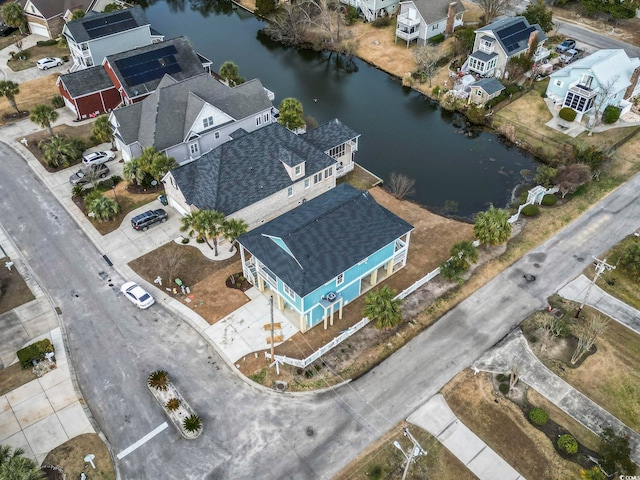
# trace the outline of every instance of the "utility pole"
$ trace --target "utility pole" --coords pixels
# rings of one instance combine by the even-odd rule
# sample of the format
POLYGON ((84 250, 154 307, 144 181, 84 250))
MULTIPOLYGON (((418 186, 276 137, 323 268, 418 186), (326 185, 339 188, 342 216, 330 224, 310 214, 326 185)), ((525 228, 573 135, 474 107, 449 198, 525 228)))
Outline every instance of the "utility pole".
POLYGON ((394 441, 393 445, 402 452, 406 460, 406 464, 403 473, 402 480, 405 480, 408 473, 409 467, 411 463, 415 463, 416 458, 427 453, 409 431, 406 426, 403 430, 403 434, 411 440, 413 447, 410 453, 406 453, 398 441, 394 441))
POLYGON ((595 272, 594 276, 592 280, 585 291, 585 295, 581 304, 576 314, 575 318, 579 318, 578 317, 587 301, 592 287, 596 282, 600 275, 606 270, 608 271, 615 270, 616 266, 613 266, 606 263, 606 257, 603 261, 593 256, 595 265, 595 272))

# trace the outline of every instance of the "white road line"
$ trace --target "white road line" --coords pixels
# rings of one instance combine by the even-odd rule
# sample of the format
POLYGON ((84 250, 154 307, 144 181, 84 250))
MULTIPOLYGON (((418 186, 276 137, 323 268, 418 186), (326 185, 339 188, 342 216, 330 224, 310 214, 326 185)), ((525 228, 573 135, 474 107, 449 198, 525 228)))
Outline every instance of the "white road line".
POLYGON ((165 422, 136 442, 117 454, 117 457, 119 460, 125 457, 129 454, 134 451, 145 443, 164 430, 168 427, 168 424, 165 422))

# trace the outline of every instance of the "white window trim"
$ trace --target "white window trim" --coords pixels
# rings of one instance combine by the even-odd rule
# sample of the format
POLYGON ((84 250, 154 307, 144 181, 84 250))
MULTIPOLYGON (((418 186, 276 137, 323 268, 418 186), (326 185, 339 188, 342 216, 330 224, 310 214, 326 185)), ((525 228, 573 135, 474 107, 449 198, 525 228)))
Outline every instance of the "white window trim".
POLYGON ((293 186, 289 186, 287 190, 287 195, 289 198, 293 196, 294 194, 294 188, 293 186))
POLYGON ((340 273, 336 278, 336 286, 339 286, 343 284, 344 282, 344 273, 340 273))
POLYGON ((283 282, 283 292, 290 298, 295 301, 297 297, 295 291, 292 290, 287 284, 283 282))

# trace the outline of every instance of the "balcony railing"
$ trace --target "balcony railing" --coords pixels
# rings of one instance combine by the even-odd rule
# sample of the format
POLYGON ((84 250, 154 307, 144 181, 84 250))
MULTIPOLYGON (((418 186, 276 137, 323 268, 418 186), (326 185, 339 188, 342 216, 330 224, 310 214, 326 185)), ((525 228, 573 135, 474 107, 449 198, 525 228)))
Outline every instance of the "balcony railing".
POLYGON ((419 30, 417 28, 415 31, 411 32, 403 30, 404 27, 400 28, 400 27, 396 29, 396 36, 404 40, 408 41, 412 40, 417 39, 419 34, 419 30))
POLYGON ((576 83, 571 85, 570 85, 568 90, 582 97, 589 98, 595 97, 597 95, 597 91, 586 86, 576 83))
POLYGON ((409 29, 412 27, 418 27, 421 22, 420 16, 417 15, 412 9, 406 12, 401 14, 397 16, 398 29, 400 26, 409 27, 409 29))

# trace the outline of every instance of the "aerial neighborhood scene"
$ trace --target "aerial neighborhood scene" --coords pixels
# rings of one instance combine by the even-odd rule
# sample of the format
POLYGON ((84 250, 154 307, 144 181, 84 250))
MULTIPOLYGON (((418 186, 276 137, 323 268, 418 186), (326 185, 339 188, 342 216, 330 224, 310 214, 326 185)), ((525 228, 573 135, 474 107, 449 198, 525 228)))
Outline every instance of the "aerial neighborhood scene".
POLYGON ((0 10, 0 480, 98 480, 249 479, 628 480, 640 476, 640 0, 2 0, 0 10))

